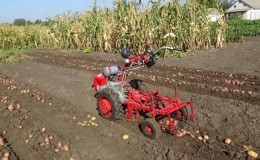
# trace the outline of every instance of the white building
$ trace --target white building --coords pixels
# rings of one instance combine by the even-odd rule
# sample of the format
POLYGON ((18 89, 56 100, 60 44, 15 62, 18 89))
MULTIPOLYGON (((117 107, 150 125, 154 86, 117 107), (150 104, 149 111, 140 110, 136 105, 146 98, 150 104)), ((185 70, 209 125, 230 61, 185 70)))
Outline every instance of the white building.
POLYGON ((231 17, 233 13, 234 14, 240 13, 242 14, 242 18, 246 20, 253 20, 260 19, 260 0, 240 0, 237 2, 228 9, 225 13, 228 17, 231 17))
POLYGON ((225 15, 221 14, 220 13, 216 8, 209 8, 208 20, 211 22, 214 22, 218 20, 219 19, 225 15))

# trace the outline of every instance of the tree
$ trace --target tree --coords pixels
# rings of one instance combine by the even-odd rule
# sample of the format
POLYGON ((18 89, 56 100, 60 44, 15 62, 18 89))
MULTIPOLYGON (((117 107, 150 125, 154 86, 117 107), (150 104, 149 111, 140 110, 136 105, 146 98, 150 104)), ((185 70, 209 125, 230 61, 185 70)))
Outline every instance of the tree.
POLYGON ((218 0, 197 0, 198 2, 199 3, 203 5, 205 5, 209 8, 215 8, 216 6, 216 4, 218 0))
POLYGON ((225 11, 233 5, 237 0, 198 0, 199 3, 203 5, 205 5, 209 8, 220 8, 224 10, 222 11, 225 11))
POLYGON ((14 25, 21 26, 26 25, 26 20, 22 18, 20 19, 15 19, 13 23, 14 25))
POLYGON ((225 11, 230 8, 233 4, 231 1, 223 1, 220 3, 220 7, 224 10, 222 11, 225 11))
POLYGON ((32 25, 33 23, 29 20, 27 20, 26 23, 28 25, 32 25))
POLYGON ((39 19, 38 19, 33 23, 36 24, 42 24, 43 22, 39 19))

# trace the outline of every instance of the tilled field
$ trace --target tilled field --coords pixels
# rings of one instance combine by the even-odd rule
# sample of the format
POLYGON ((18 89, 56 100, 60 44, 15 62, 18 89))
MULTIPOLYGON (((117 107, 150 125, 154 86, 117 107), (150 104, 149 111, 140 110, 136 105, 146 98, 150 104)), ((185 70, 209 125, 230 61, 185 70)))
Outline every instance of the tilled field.
POLYGON ((259 110, 260 98, 259 92, 260 84, 259 76, 252 75, 232 74, 221 72, 192 69, 161 65, 157 65, 151 68, 131 72, 129 78, 139 78, 145 81, 150 89, 160 88, 164 94, 172 95, 173 86, 177 84, 180 89, 181 99, 186 100, 192 99, 195 107, 195 122, 190 122, 184 127, 193 133, 195 137, 186 136, 179 138, 165 134, 157 140, 153 141, 144 137, 138 127, 138 123, 122 121, 113 123, 103 119, 97 114, 94 93, 91 87, 91 79, 102 67, 114 64, 124 65, 119 59, 103 58, 96 58, 90 56, 54 53, 39 50, 27 53, 35 58, 32 62, 28 62, 16 65, 6 66, 0 69, 0 115, 0 136, 3 140, 3 146, 0 142, 0 156, 12 159, 102 159, 153 159, 158 160, 221 159, 253 159, 248 156, 247 150, 260 151, 260 137, 260 114, 259 110), (229 137, 233 140, 230 145, 225 144, 224 140, 229 137), (199 140, 199 136, 209 135, 209 140, 199 140), (121 139, 123 134, 129 134, 129 139, 125 141, 121 139))
POLYGON ((3 141, 3 145, 1 146, 1 155, 9 154, 10 159, 60 159, 73 158, 77 157, 77 151, 72 147, 70 142, 68 139, 64 138, 64 134, 57 132, 57 130, 53 130, 55 122, 50 121, 54 119, 44 117, 42 111, 48 108, 48 113, 61 108, 54 108, 53 105, 57 105, 58 102, 56 102, 49 97, 44 93, 32 89, 24 85, 18 84, 2 75, 0 75, 0 99, 1 121, 3 121, 1 124, 1 130, 3 141))
MULTIPOLYGON (((140 144, 140 147, 128 149, 129 151, 136 150, 136 154, 140 154, 138 149, 143 147, 138 137, 133 138, 122 145, 121 137, 113 143, 119 140, 119 146, 114 146, 114 148, 110 149, 111 145, 107 140, 113 140, 113 136, 118 136, 119 138, 124 130, 124 128, 116 129, 116 131, 111 131, 104 128, 108 127, 112 124, 104 122, 101 125, 93 114, 74 114, 78 111, 73 110, 73 106, 49 95, 34 89, 26 85, 17 83, 0 74, 0 85, 1 93, 0 97, 1 117, 1 138, 3 142, 1 146, 1 151, 0 153, 2 158, 6 157, 10 159, 47 159, 102 159, 112 159, 129 158, 127 153, 121 153, 124 155, 115 154, 115 150, 117 150, 123 146, 127 149, 127 144, 140 144), (105 155, 99 154, 101 150, 105 155), (83 144, 77 142, 81 140, 83 144), (101 145, 107 145, 104 147, 101 145)), ((149 159, 148 155, 141 155, 139 159, 149 159)))

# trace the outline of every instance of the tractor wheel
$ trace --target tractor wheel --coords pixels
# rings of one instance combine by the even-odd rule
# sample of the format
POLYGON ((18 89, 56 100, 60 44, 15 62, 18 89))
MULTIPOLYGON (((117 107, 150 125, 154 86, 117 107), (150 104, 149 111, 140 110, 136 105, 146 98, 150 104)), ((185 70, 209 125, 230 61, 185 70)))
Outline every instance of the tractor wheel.
POLYGON ((122 105, 119 100, 119 95, 116 93, 115 93, 113 89, 106 88, 104 89, 98 93, 97 100, 97 108, 101 116, 106 119, 113 121, 115 121, 119 119, 123 112, 122 107, 122 105))
POLYGON ((138 90, 145 91, 147 91, 147 86, 145 84, 141 83, 139 84, 138 85, 138 90))
POLYGON ((180 109, 171 114, 171 117, 176 120, 180 121, 185 122, 188 120, 188 111, 186 107, 184 107, 180 109))
POLYGON ((145 136, 151 139, 155 139, 159 137, 161 134, 162 133, 161 130, 160 126, 157 121, 151 118, 149 118, 145 119, 143 122, 142 120, 141 127, 140 125, 141 130, 145 136))
POLYGON ((138 79, 134 79, 129 82, 129 83, 131 87, 137 90, 146 91, 147 91, 147 87, 144 83, 143 85, 143 81, 138 79))

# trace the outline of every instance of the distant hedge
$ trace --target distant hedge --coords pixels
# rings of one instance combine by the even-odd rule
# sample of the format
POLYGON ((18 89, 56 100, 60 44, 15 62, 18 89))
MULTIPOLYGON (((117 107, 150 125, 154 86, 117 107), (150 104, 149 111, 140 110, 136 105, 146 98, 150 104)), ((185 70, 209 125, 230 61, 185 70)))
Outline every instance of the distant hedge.
POLYGON ((226 34, 226 42, 231 43, 241 41, 244 37, 249 36, 255 36, 260 35, 260 20, 231 20, 227 21, 228 28, 226 34))

